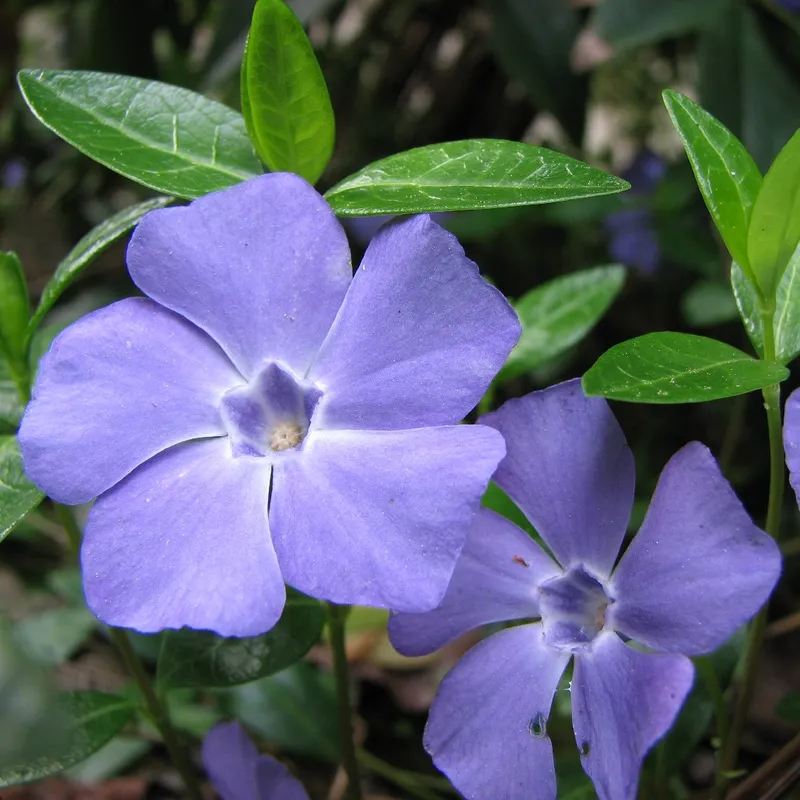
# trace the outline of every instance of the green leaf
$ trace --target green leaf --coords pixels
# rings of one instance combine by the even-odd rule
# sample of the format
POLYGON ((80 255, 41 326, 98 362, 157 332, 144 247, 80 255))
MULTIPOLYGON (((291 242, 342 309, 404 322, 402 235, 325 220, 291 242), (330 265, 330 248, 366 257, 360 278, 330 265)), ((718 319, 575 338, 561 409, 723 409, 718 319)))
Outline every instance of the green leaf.
POLYGON ((208 632, 185 629, 165 633, 158 663, 158 683, 161 690, 182 687, 225 687, 249 682, 284 669, 298 660, 318 641, 324 622, 324 612, 318 602, 290 589, 285 609, 277 625, 263 636, 244 638, 224 638, 208 632))
POLYGON ((0 349, 11 359, 24 362, 24 333, 30 314, 30 304, 26 279, 19 259, 14 252, 0 252, 0 349))
POLYGON ((83 760, 104 746, 134 715, 134 706, 130 700, 113 695, 96 692, 71 692, 60 697, 60 705, 69 721, 69 728, 65 743, 59 752, 50 752, 23 764, 13 764, 0 768, 0 788, 42 779, 59 772, 83 760))
POLYGON ((690 99, 672 90, 665 90, 663 94, 664 102, 682 141, 706 205, 732 257, 749 273, 750 269, 748 257, 747 232, 754 204, 762 182, 760 173, 752 158, 738 139, 721 123, 690 99))
POLYGON ((754 204, 747 236, 747 251, 752 272, 765 297, 772 298, 785 269, 800 240, 800 131, 798 131, 780 152, 767 173, 754 204))
POLYGON ((562 124, 574 143, 582 141, 586 112, 588 85, 588 75, 579 73, 571 66, 571 55, 575 41, 581 29, 581 19, 578 9, 560 0, 493 0, 491 5, 492 15, 491 41, 495 54, 508 73, 522 84, 537 107, 551 112, 562 124))
POLYGON ((731 272, 730 276, 732 289, 742 322, 753 346, 759 357, 764 358, 764 331, 759 309, 759 298, 757 290, 751 280, 745 273, 735 260, 731 265, 731 272))
POLYGON ((24 98, 38 119, 70 144, 107 167, 156 191, 189 199, 236 184, 261 172, 241 115, 225 106, 186 89, 154 81, 97 72, 38 70, 28 70, 19 72, 18 80, 24 98))
POLYGON ((625 269, 617 264, 574 273, 557 278, 529 292, 514 305, 523 327, 521 337, 496 379, 499 383, 536 368, 581 340, 603 315, 622 288, 625 278, 625 269))
POLYGON ((631 339, 616 345, 602 355, 583 377, 583 388, 587 395, 634 402, 663 404, 701 402, 743 394, 785 380, 789 373, 785 367, 766 361, 759 361, 724 343, 706 337, 672 332, 658 332, 631 339))
MULTIPOLYGON (((11 433, 15 432, 19 424, 24 408, 16 385, 11 377, 8 366, 4 360, 0 357, 0 433, 6 432, 11 433)), ((4 438, 0 436, 0 442, 4 438)))
POLYGON ((781 278, 776 295, 776 311, 774 319, 774 334, 776 354, 776 360, 782 363, 787 363, 793 360, 800 352, 800 243, 798 243, 781 278))
POLYGON ((713 326, 735 320, 738 316, 736 303, 729 287, 715 281, 700 281, 693 285, 686 293, 682 299, 682 311, 687 322, 691 325, 697 327, 713 326))
POLYGON ((258 0, 255 6, 243 64, 242 86, 243 98, 242 105, 257 153, 270 170, 295 172, 314 184, 323 172, 332 154, 335 135, 334 115, 326 84, 312 47, 300 22, 283 0, 258 0))
POLYGON ((23 471, 22 458, 16 436, 3 434, 0 438, 0 542, 4 539, 23 518, 29 512, 38 506, 44 498, 44 494, 28 480, 23 471))
POLYGON ((700 29, 715 21, 722 13, 727 13, 729 0, 644 0, 603 0, 592 15, 590 26, 605 41, 613 46, 616 51, 628 50, 700 29))
POLYGON ((58 266, 43 290, 39 303, 28 325, 26 335, 29 341, 31 335, 67 288, 77 279, 83 270, 102 252, 136 226, 141 219, 150 211, 164 207, 175 201, 173 197, 158 197, 147 200, 124 209, 105 220, 83 236, 58 266))
MULTIPOLYGON (((776 309, 773 321, 776 361, 787 364, 800 354, 800 243, 782 276, 776 292, 776 309)), ((758 295, 754 285, 734 261, 731 268, 731 280, 733 292, 742 321, 756 352, 762 357, 764 353, 763 323, 759 311, 758 295)))
POLYGON ((14 629, 14 640, 23 653, 38 664, 56 666, 69 659, 78 649, 98 624, 96 618, 85 608, 60 608, 48 610, 27 618, 16 625, 14 629))
POLYGON ((235 717, 266 739, 291 752, 333 763, 338 763, 338 733, 336 700, 332 673, 321 673, 307 662, 297 662, 289 668, 268 678, 238 687, 231 692, 231 710, 235 717))
POLYGON ((552 150, 522 143, 496 139, 472 139, 417 148, 377 161, 342 181, 327 192, 325 197, 338 215, 349 216, 471 210, 529 205, 616 193, 630 188, 627 182, 552 150))

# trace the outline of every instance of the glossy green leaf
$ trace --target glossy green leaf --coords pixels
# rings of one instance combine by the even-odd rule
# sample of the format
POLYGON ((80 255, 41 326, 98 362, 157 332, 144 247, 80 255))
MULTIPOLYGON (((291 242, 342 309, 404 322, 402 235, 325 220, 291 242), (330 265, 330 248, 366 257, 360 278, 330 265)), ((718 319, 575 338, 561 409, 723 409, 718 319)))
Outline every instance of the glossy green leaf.
POLYGON ((726 127, 693 101, 673 90, 666 90, 663 95, 665 104, 682 141, 706 205, 732 257, 749 273, 747 232, 754 204, 762 182, 760 173, 752 158, 741 143, 726 127))
POLYGON ((60 705, 69 722, 68 734, 59 752, 47 753, 25 763, 8 765, 0 768, 0 787, 6 787, 42 779, 59 772, 81 761, 100 749, 131 719, 134 713, 134 706, 131 700, 113 695, 87 691, 66 693, 60 697, 60 705))
POLYGON ((800 352, 800 243, 798 243, 781 278, 776 295, 776 311, 774 319, 774 332, 776 355, 776 360, 782 363, 787 363, 793 360, 800 352))
POLYGON ((19 72, 18 81, 25 100, 41 122, 79 150, 118 173, 162 193, 191 199, 235 184, 262 172, 248 137, 241 115, 225 106, 186 89, 158 82, 125 76, 93 72, 28 69, 19 72))
POLYGON ((323 172, 332 154, 335 134, 334 115, 326 84, 312 47, 300 22, 283 0, 257 0, 247 43, 242 80, 243 107, 256 150, 264 163, 273 171, 292 171, 314 184, 323 172))
POLYGON ((165 633, 158 663, 158 682, 161 689, 184 687, 225 687, 249 682, 284 669, 302 657, 319 640, 324 622, 324 613, 318 601, 290 590, 285 609, 278 624, 263 636, 244 638, 224 638, 208 632, 185 629, 165 633))
POLYGON ((754 204, 747 237, 747 252, 752 273, 765 297, 771 298, 800 240, 800 131, 798 131, 780 152, 767 173, 754 204))
POLYGON ((0 351, 4 352, 9 359, 24 360, 24 336, 30 313, 30 304, 26 279, 19 259, 14 252, 0 252, 0 351))
POLYGON ((757 360, 726 344, 710 338, 674 332, 658 332, 631 339, 616 345, 604 353, 583 377, 583 388, 587 395, 634 402, 663 404, 701 402, 743 394, 785 380, 788 375, 786 368, 774 363, 757 360))
POLYGON ((753 346, 759 357, 764 358, 764 344, 763 325, 759 311, 759 298, 758 293, 753 283, 738 264, 734 261, 731 266, 731 272, 730 276, 733 295, 743 324, 753 346))
POLYGON ((75 653, 98 624, 97 619, 84 607, 51 609, 29 617, 18 623, 14 629, 14 639, 21 651, 33 661, 43 665, 57 666, 71 657, 75 653))
POLYGON ((642 0, 602 0, 591 17, 591 28, 605 41, 612 45, 616 51, 627 50, 703 28, 720 15, 728 11, 729 0, 642 0))
POLYGON ((28 480, 23 471, 22 458, 16 436, 3 434, 0 438, 0 542, 4 539, 23 518, 30 511, 39 505, 44 498, 44 494, 28 480))
POLYGON ((29 338, 58 299, 96 257, 116 241, 135 227, 146 214, 153 210, 167 206, 175 200, 170 197, 157 197, 126 208, 110 217, 98 225, 81 238, 58 266, 43 290, 39 303, 28 325, 27 336, 29 338))
POLYGON ((351 216, 469 210, 520 206, 617 193, 630 188, 627 182, 552 150, 522 143, 496 139, 472 139, 417 148, 377 161, 339 183, 326 193, 325 197, 338 215, 351 216))
POLYGON ((307 662, 298 662, 282 672, 267 678, 238 687, 231 692, 231 712, 262 737, 290 752, 334 763, 338 761, 338 740, 337 707, 332 673, 322 673, 307 662))
POLYGON ((536 288, 514 304, 523 327, 521 338, 510 354, 496 381, 502 382, 536 368, 581 340, 603 315, 622 288, 625 278, 625 268, 618 265, 611 265, 565 275, 536 288))
MULTIPOLYGON (((11 377, 8 366, 2 358, 0 358, 0 433, 12 433, 16 431, 24 409, 17 387, 11 377)), ((0 435, 0 441, 4 440, 0 435)))
MULTIPOLYGON (((800 246, 799 244, 782 276, 776 292, 776 309, 773 320, 773 327, 775 347, 775 359, 781 363, 787 364, 800 354, 800 246)), ((763 325, 759 311, 759 299, 754 285, 734 261, 731 268, 731 282, 734 295, 742 321, 756 352, 763 358, 764 352, 764 338, 763 325)))

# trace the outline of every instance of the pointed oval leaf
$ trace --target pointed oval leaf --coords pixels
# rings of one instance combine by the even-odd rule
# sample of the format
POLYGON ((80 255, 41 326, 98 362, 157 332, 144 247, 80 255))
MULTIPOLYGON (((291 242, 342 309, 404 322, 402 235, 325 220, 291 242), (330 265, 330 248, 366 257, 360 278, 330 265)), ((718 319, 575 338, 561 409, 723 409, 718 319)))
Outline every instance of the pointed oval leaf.
MULTIPOLYGON (((4 360, 0 357, 0 433, 13 433, 17 430, 24 408, 17 387, 12 378, 7 365, 4 360)), ((0 436, 0 442, 4 438, 0 436)))
POLYGON ((0 349, 11 359, 24 361, 24 338, 25 330, 30 314, 30 304, 27 283, 18 257, 14 252, 0 252, 0 349))
POLYGON ((472 139, 417 148, 377 161, 342 181, 327 192, 325 197, 338 215, 349 216, 488 209, 546 203, 621 192, 631 187, 627 182, 553 150, 517 142, 495 139, 472 139))
POLYGON ((776 360, 782 363, 787 363, 793 360, 800 352, 800 243, 798 243, 781 278, 776 295, 776 311, 774 319, 774 331, 776 355, 776 360))
POLYGON ((52 308, 58 299, 88 265, 101 253, 125 234, 134 228, 143 217, 152 210, 164 207, 175 201, 173 197, 158 197, 147 200, 124 209, 105 220, 90 231, 77 243, 58 266, 42 292, 38 305, 28 325, 26 335, 28 340, 45 316, 52 308))
POLYGON ((3 434, 0 438, 0 542, 4 539, 23 518, 29 512, 38 506, 44 498, 44 494, 28 480, 23 470, 22 458, 16 436, 3 434))
POLYGON ((664 102, 683 144, 702 195, 715 224, 732 256, 745 270, 749 271, 747 232, 753 207, 762 182, 761 175, 754 161, 739 140, 720 122, 698 105, 683 95, 672 90, 665 90, 663 94, 664 102))
POLYGON ((82 691, 67 693, 61 696, 59 705, 68 726, 68 733, 59 752, 46 753, 24 764, 13 764, 0 767, 0 788, 35 781, 57 773, 87 758, 110 741, 133 716, 135 708, 131 700, 113 695, 96 692, 82 691))
POLYGON ((747 252, 753 274, 765 296, 771 298, 800 240, 800 131, 798 131, 783 148, 769 169, 754 204, 747 237, 747 252))
POLYGON ((758 292, 753 283, 736 261, 732 261, 730 277, 733 293, 742 323, 755 350, 760 358, 764 358, 764 329, 759 310, 759 297, 758 292))
POLYGON ((334 115, 325 80, 311 45, 300 22, 283 0, 258 0, 255 6, 245 54, 242 79, 243 107, 256 150, 270 170, 295 172, 314 184, 323 172, 332 154, 335 134, 334 115))
MULTIPOLYGON (((798 244, 780 280, 776 294, 776 309, 773 320, 775 352, 775 360, 786 365, 800 354, 800 244, 798 244)), ((764 352, 764 341, 763 324, 759 311, 758 296, 753 284, 734 261, 731 268, 731 281, 734 295, 742 322, 757 353, 763 358, 764 352)))
POLYGON ((696 335, 670 332, 650 333, 621 343, 605 352, 583 377, 583 388, 587 395, 634 402, 662 404, 701 402, 743 394, 785 380, 789 373, 785 367, 771 362, 756 360, 739 350, 716 340, 696 335))
POLYGON ((158 663, 158 683, 161 690, 182 687, 225 687, 249 682, 284 669, 301 658, 319 639, 324 622, 324 613, 319 602, 290 589, 285 609, 277 625, 263 636, 244 638, 223 638, 209 632, 185 629, 165 632, 158 663))
POLYGON ((581 340, 603 315, 622 288, 625 278, 625 269, 617 264, 578 272, 557 278, 531 291, 514 304, 523 328, 520 340, 511 352, 496 380, 502 382, 534 369, 581 340))
POLYGON ((108 168, 157 191, 189 199, 233 185, 262 172, 240 114, 221 104, 189 90, 154 81, 96 72, 42 70, 21 70, 18 80, 24 99, 40 121, 69 143, 108 168))
POLYGON ((291 752, 332 763, 339 760, 339 736, 336 697, 332 673, 323 673, 307 662, 298 662, 282 672, 259 681, 235 688, 230 692, 231 710, 235 716, 264 738, 291 752))

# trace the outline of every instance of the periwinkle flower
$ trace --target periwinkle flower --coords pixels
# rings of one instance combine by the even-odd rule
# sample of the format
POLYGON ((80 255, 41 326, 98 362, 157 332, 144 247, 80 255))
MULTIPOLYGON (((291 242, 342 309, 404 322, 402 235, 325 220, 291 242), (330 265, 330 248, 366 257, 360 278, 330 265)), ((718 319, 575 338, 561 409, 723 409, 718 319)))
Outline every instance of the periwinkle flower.
POLYGON ((790 475, 790 483, 800 503, 800 389, 792 392, 785 404, 783 433, 786 461, 790 475))
POLYGON ((505 450, 501 434, 489 427, 457 424, 476 404, 519 336, 519 322, 503 295, 484 281, 453 236, 423 216, 389 224, 373 239, 354 277, 345 235, 329 206, 308 184, 294 175, 274 173, 145 217, 132 236, 126 260, 134 283, 149 297, 121 300, 66 328, 43 359, 19 437, 29 477, 56 501, 77 505, 99 495, 89 515, 81 554, 85 592, 90 608, 106 623, 146 631, 187 626, 230 636, 258 635, 274 626, 285 603, 284 581, 309 595, 332 601, 420 611, 434 607, 443 596, 482 493, 505 450))
MULTIPOLYGON (((647 275, 655 272, 661 262, 661 253, 654 217, 650 208, 637 206, 625 208, 607 215, 604 224, 610 238, 609 249, 612 258, 620 263, 637 268, 647 275)), ((623 173, 623 177, 631 184, 630 196, 640 202, 645 201, 652 195, 665 175, 666 169, 664 161, 656 154, 645 147, 636 156, 629 168, 623 173)))
POLYGON ((496 632, 473 648, 445 677, 430 712, 424 742, 434 761, 468 800, 551 800, 557 796, 552 747, 545 727, 556 688, 570 661, 574 659, 571 689, 573 726, 583 765, 601 800, 632 800, 636 795, 639 768, 646 752, 670 728, 693 682, 693 665, 688 657, 716 649, 765 602, 781 571, 777 544, 753 524, 707 449, 696 441, 682 448, 665 467, 642 527, 615 567, 633 502, 634 463, 622 432, 604 399, 586 398, 576 380, 510 401, 481 420, 505 434, 508 451, 494 478, 533 524, 553 556, 512 523, 485 509, 478 513, 442 605, 427 614, 398 614, 390 620, 390 639, 400 652, 412 656, 431 652, 469 630, 490 622, 541 620, 496 632))
POLYGON ((293 777, 285 766, 270 756, 260 754, 238 722, 216 724, 206 735, 202 745, 202 762, 211 782, 222 800, 308 800, 308 795, 299 780, 293 777))

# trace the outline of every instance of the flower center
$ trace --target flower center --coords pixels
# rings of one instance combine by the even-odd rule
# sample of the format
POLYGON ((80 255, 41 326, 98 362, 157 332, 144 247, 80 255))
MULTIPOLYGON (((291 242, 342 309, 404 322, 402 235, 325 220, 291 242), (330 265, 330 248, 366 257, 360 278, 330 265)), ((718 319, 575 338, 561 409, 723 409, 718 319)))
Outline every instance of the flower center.
POLYGON ((300 449, 307 433, 313 412, 322 394, 315 386, 303 383, 278 364, 269 363, 247 384, 228 391, 223 397, 220 408, 222 419, 230 437, 234 456, 274 457, 285 452, 300 449))
POLYGON ((585 570, 581 564, 572 567, 561 576, 548 580, 539 587, 540 596, 539 605, 547 644, 557 649, 575 652, 589 649, 593 640, 605 626, 607 608, 614 600, 607 595, 602 584, 585 570))

